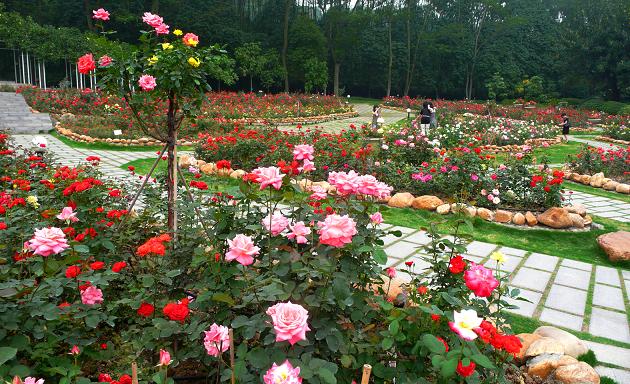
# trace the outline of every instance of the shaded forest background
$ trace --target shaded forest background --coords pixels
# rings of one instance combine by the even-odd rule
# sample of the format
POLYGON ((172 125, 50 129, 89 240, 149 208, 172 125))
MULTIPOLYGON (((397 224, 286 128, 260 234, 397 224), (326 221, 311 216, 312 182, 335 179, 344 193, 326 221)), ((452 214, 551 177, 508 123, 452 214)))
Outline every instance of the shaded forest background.
POLYGON ((103 7, 113 14, 107 28, 118 32, 108 38, 134 44, 142 25, 140 16, 145 10, 160 14, 171 27, 198 33, 203 43, 219 43, 234 60, 238 81, 229 88, 244 90, 298 91, 302 90, 373 97, 404 95, 449 98, 580 98, 599 97, 611 100, 630 100, 630 0, 279 0, 4 0, 4 10, 31 17, 38 24, 77 29, 88 36, 96 31, 91 10, 103 7))

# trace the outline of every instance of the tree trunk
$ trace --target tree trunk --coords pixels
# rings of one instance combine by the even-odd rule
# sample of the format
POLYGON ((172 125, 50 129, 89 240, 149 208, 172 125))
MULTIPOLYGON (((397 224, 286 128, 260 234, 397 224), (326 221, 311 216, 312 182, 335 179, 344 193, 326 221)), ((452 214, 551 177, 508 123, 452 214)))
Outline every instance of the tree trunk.
POLYGON ((290 8, 293 0, 286 0, 285 3, 284 26, 283 40, 283 44, 281 57, 284 70, 284 91, 288 93, 289 91, 289 83, 287 63, 288 38, 289 18, 290 8))
POLYGON ((334 65, 334 94, 335 96, 339 96, 339 81, 340 67, 341 63, 335 62, 334 65))
POLYGON ((168 132, 168 159, 167 182, 167 223, 169 232, 175 241, 176 237, 177 231, 177 212, 176 208, 177 198, 177 154, 176 150, 177 144, 177 134, 175 117, 176 109, 176 100, 173 92, 170 92, 169 99, 167 120, 168 132))
POLYGON ((392 24, 391 19, 388 23, 388 34, 389 54, 388 65, 387 86, 386 95, 388 98, 391 94, 392 71, 393 58, 392 37, 392 24))
POLYGON ((403 92, 403 96, 408 96, 410 86, 411 78, 411 22, 410 17, 411 19, 410 12, 411 12, 408 8, 408 16, 406 24, 407 26, 407 68, 406 75, 405 84, 403 92))
POLYGON ((254 76, 250 75, 250 92, 253 92, 253 77, 254 76))

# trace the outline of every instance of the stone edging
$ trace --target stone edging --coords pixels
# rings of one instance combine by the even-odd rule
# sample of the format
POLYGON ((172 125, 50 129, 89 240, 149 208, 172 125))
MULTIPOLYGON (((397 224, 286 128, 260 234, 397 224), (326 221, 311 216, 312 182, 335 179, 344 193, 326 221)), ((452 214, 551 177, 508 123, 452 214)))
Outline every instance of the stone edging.
POLYGON ((359 116, 359 113, 355 111, 345 112, 325 115, 305 117, 269 118, 270 119, 262 118, 252 118, 230 119, 226 119, 226 122, 257 125, 270 125, 293 124, 314 124, 337 120, 340 120, 359 116))
POLYGON ((608 191, 624 194, 630 194, 630 185, 625 183, 621 183, 611 179, 604 176, 604 173, 600 172, 593 175, 581 174, 568 171, 569 172, 565 172, 565 178, 572 181, 593 187, 597 188, 601 188, 608 191))
POLYGON ((615 144, 627 146, 630 146, 630 141, 615 139, 605 136, 597 136, 595 139, 595 140, 613 143, 615 144))

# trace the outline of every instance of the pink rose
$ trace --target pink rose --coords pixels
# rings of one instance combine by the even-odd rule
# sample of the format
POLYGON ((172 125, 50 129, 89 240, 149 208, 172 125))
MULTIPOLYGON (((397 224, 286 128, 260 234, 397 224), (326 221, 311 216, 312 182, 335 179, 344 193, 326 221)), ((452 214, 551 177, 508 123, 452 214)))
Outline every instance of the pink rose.
POLYGON ((352 237, 357 233, 355 221, 347 215, 341 216, 337 214, 332 214, 327 216, 324 222, 318 222, 320 239, 320 243, 337 247, 343 247, 344 245, 352 242, 352 237))
POLYGON ((328 182, 336 188, 338 194, 343 195, 357 194, 358 184, 358 180, 359 176, 353 169, 347 173, 345 172, 330 172, 328 178, 328 182))
POLYGON ((157 85, 156 80, 153 76, 144 74, 145 75, 142 75, 138 81, 139 86, 145 91, 150 91, 154 89, 157 85))
POLYGON ((154 28, 156 28, 163 24, 163 18, 157 15, 158 14, 153 14, 149 12, 145 12, 142 18, 143 22, 144 22, 154 28))
POLYGON ((499 284, 498 280, 493 275, 491 270, 481 265, 471 262, 470 267, 464 274, 464 279, 467 287, 478 297, 489 297, 491 293, 499 284))
POLYGON ((23 384, 44 384, 44 379, 39 379, 32 377, 26 377, 24 380, 23 384))
POLYGON ((308 242, 306 236, 311 233, 311 229, 305 226, 304 222, 300 221, 295 223, 294 225, 289 225, 289 230, 292 231, 285 236, 289 239, 295 239, 298 244, 304 244, 308 242))
POLYGON ((375 213, 370 215, 370 219, 373 224, 378 225, 382 223, 383 222, 383 218, 381 212, 377 212, 375 213))
POLYGON ((392 279, 396 276, 396 269, 392 267, 388 267, 390 268, 387 268, 386 272, 389 278, 392 279))
POLYGON ((225 261, 230 261, 235 260, 244 266, 253 264, 253 257, 259 254, 260 247, 255 246, 250 237, 242 234, 237 234, 232 240, 228 239, 229 250, 225 256, 225 261))
POLYGON ((474 174, 471 174, 471 180, 476 182, 476 181, 480 180, 479 179, 478 175, 474 174))
POLYGON ((312 189, 312 194, 310 195, 310 199, 315 200, 322 200, 327 198, 327 194, 325 189, 323 187, 319 186, 314 186, 312 189))
POLYGON ((64 207, 59 215, 56 216, 59 220, 71 222, 76 222, 80 220, 76 217, 76 212, 73 212, 73 208, 71 207, 64 207))
POLYGON ((287 341, 292 345, 301 340, 306 340, 306 332, 310 330, 307 323, 308 315, 308 311, 300 305, 289 302, 285 303, 278 303, 268 309, 266 312, 272 319, 274 328, 276 335, 276 342, 287 341))
POLYGON ((271 186, 277 190, 281 189, 283 178, 286 174, 281 173, 279 168, 274 166, 270 167, 262 167, 254 169, 252 173, 257 176, 257 180, 260 184, 260 190, 262 190, 271 185, 271 186))
POLYGON ((58 254, 69 247, 65 234, 60 228, 53 227, 49 228, 36 229, 32 239, 27 242, 29 249, 35 254, 45 257, 55 254, 58 254))
POLYGON ((163 23, 156 27, 155 28, 156 34, 169 34, 169 26, 163 23))
POLYGON ((160 351, 160 355, 159 362, 158 366, 166 366, 170 365, 172 361, 171 358, 170 354, 167 350, 161 349, 160 351))
POLYGON ((88 74, 96 68, 96 67, 93 55, 92 56, 91 52, 80 57, 77 62, 78 71, 82 74, 88 74))
POLYGON ((312 145, 306 144, 295 145, 293 152, 294 158, 296 160, 313 160, 314 147, 312 145))
POLYGON ((299 377, 300 371, 299 367, 294 368, 287 359, 282 365, 278 366, 274 362, 270 369, 266 373, 263 378, 265 384, 298 384, 302 383, 302 379, 303 378, 299 377))
POLYGON ((99 67, 108 67, 113 61, 114 60, 110 57, 106 55, 105 55, 101 57, 100 56, 98 63, 99 67))
POLYGON ((205 332, 204 346, 206 350, 208 355, 216 357, 230 348, 229 330, 227 327, 218 325, 216 324, 212 324, 210 330, 205 332))
POLYGON ((81 298, 83 304, 90 305, 99 304, 103 302, 103 295, 101 290, 93 286, 89 286, 81 292, 81 298))
POLYGON ((199 41, 199 37, 196 35, 192 33, 187 33, 183 36, 182 40, 185 45, 195 47, 198 45, 199 41))
POLYGON ((102 8, 97 9, 99 10, 93 10, 93 19, 97 19, 105 21, 109 20, 110 13, 104 9, 102 8))
POLYGON ((314 168, 314 163, 307 159, 304 159, 304 161, 302 167, 299 168, 300 171, 305 172, 310 172, 316 170, 315 166, 314 168))
POLYGON ((357 185, 357 192, 360 194, 377 197, 378 198, 385 198, 389 196, 393 188, 384 183, 378 181, 374 176, 370 175, 363 175, 356 178, 357 185))
POLYGON ((276 236, 285 230, 289 224, 288 219, 279 212, 275 212, 273 215, 269 215, 262 219, 262 225, 274 236, 276 236))

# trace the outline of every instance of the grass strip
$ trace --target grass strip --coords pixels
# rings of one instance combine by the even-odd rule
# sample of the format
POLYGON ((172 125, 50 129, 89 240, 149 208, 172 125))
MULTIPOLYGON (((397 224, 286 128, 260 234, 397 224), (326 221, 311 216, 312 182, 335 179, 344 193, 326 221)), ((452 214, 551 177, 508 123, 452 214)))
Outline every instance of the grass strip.
MULTIPOLYGON (((51 131, 51 135, 58 139, 65 144, 73 148, 82 149, 115 151, 138 152, 153 152, 161 150, 163 146, 123 146, 100 142, 90 143, 86 143, 73 140, 62 135, 55 131, 51 131)), ((178 151, 193 151, 195 147, 189 146, 178 146, 178 151)))

